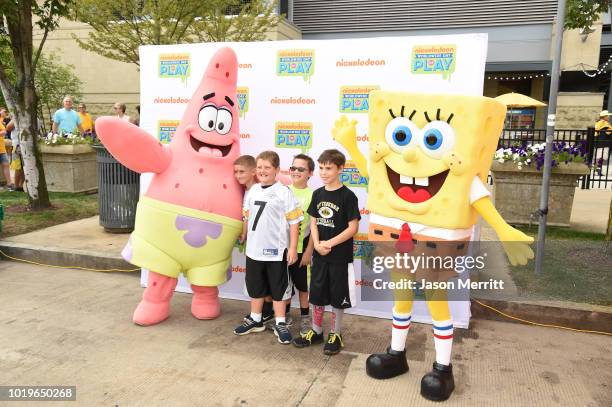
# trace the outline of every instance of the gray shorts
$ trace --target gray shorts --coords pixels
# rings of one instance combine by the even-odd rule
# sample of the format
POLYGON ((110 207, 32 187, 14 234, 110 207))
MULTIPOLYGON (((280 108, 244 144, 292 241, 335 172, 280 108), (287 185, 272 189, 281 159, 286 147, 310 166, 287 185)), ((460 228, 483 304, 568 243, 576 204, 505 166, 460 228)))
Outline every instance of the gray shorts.
POLYGON ((0 164, 7 164, 9 163, 9 159, 7 153, 0 153, 0 164))

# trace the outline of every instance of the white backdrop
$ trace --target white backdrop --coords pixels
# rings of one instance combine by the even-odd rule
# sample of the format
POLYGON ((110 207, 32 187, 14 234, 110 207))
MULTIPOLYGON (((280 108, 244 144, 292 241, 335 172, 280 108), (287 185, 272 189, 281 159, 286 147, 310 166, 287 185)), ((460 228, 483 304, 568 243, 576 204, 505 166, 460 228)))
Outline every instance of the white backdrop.
MULTIPOLYGON (((367 153, 367 93, 372 89, 475 95, 482 95, 487 46, 487 34, 468 34, 450 36, 399 37, 344 40, 193 44, 162 46, 145 46, 140 48, 141 84, 141 128, 165 142, 169 141, 193 92, 199 83, 210 58, 219 47, 226 45, 232 47, 239 57, 238 96, 241 111, 240 129, 242 154, 255 155, 266 149, 276 150, 281 158, 281 169, 290 167, 293 155, 304 152, 316 159, 323 150, 330 148, 344 150, 331 139, 331 128, 341 113, 358 120, 359 148, 367 153)), ((368 213, 366 209, 367 181, 348 163, 343 180, 358 196, 362 217, 356 243, 355 269, 357 282, 356 295, 359 300, 361 285, 370 283, 360 279, 360 245, 367 233, 368 213)), ((233 254, 232 279, 220 288, 222 297, 247 300, 243 291, 245 258, 236 248, 233 254)), ((388 302, 371 302, 359 301, 350 313, 389 318, 392 304, 388 302)), ((451 310, 456 327, 468 327, 470 314, 468 301, 451 302, 451 310)), ((423 302, 416 301, 412 320, 429 323, 431 319, 423 302)), ((309 185, 314 189, 322 185, 316 172, 309 185)), ((182 278, 177 290, 190 292, 189 284, 182 278)), ((146 271, 142 271, 142 284, 146 286, 146 271)), ((146 187, 149 178, 144 174, 142 185, 146 187)))

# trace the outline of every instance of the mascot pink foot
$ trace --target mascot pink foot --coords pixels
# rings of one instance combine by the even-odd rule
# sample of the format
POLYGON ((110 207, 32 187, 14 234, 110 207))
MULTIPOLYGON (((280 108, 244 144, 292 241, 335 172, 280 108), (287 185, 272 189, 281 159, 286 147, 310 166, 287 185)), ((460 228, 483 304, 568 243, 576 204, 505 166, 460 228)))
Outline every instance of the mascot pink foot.
POLYGON ((192 298, 191 311, 194 317, 204 320, 217 318, 220 314, 220 305, 218 297, 218 287, 205 287, 192 285, 193 296, 192 298))
POLYGON ((224 46, 212 58, 200 83, 187 106, 181 121, 171 142, 164 146, 153 136, 138 127, 118 118, 102 117, 96 121, 96 132, 105 146, 114 157, 128 168, 140 173, 153 173, 151 184, 138 203, 134 232, 122 253, 124 258, 133 264, 156 272, 149 274, 149 284, 134 314, 134 323, 141 325, 153 325, 168 318, 170 300, 178 277, 182 272, 193 287, 192 314, 199 319, 211 319, 217 317, 220 313, 217 287, 227 281, 233 246, 242 230, 242 202, 243 190, 233 176, 233 163, 240 155, 239 116, 236 92, 238 63, 234 51, 224 46))
POLYGON ((143 298, 137 307, 133 315, 133 322, 138 325, 145 326, 153 325, 163 321, 169 316, 170 303, 174 290, 177 284, 177 279, 165 276, 151 271, 148 278, 148 285, 143 294, 143 298))

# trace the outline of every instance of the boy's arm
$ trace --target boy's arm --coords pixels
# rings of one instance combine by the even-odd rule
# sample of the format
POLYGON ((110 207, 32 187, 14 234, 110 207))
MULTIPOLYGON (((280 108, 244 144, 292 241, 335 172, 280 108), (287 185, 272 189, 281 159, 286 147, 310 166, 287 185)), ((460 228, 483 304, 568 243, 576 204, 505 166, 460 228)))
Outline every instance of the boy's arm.
POLYGON ((297 223, 290 224, 290 241, 288 253, 287 260, 288 265, 291 265, 297 261, 297 246, 299 234, 299 222, 297 223))
POLYGON ((304 250, 302 255, 302 259, 300 263, 300 266, 306 266, 310 264, 311 262, 313 252, 314 248, 314 243, 312 237, 310 233, 307 246, 304 250))
POLYGON ((311 215, 311 232, 310 237, 311 235, 310 242, 312 240, 313 248, 322 256, 328 255, 331 250, 330 248, 323 246, 319 240, 319 236, 317 226, 317 219, 311 215))
POLYGON ((349 222, 348 227, 342 232, 338 235, 331 239, 326 241, 324 245, 330 248, 330 249, 337 245, 338 245, 350 239, 357 233, 358 229, 359 219, 354 219, 349 222))

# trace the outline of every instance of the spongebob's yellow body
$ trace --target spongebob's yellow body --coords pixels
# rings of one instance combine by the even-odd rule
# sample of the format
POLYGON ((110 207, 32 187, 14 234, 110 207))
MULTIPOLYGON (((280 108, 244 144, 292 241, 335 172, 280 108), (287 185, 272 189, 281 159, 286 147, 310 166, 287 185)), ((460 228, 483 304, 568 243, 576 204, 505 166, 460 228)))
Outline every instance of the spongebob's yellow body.
MULTIPOLYGON (((502 242, 512 264, 524 264, 534 255, 528 245, 533 239, 508 225, 495 209, 484 184, 502 131, 506 108, 500 103, 487 97, 404 93, 372 90, 369 97, 369 165, 357 147, 355 121, 349 122, 346 116, 337 121, 332 131, 334 139, 343 145, 363 176, 369 177, 368 206, 370 213, 368 238, 372 241, 400 241, 408 235, 412 241, 433 248, 435 254, 450 247, 456 257, 465 245, 455 243, 470 239, 472 228, 480 214, 493 228, 502 242)), ((452 345, 452 323, 445 292, 425 290, 427 304, 433 320, 436 360, 434 371, 423 378, 421 394, 432 400, 443 400, 449 396, 454 387, 450 363, 450 352, 452 345), (437 368, 450 371, 442 382, 437 368)), ((412 291, 394 291, 392 343, 386 354, 371 355, 366 362, 366 370, 373 378, 388 378, 408 371, 401 357, 403 351, 412 308, 412 291)), ((398 278, 397 273, 392 273, 392 278, 398 278)))

